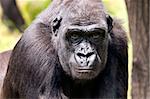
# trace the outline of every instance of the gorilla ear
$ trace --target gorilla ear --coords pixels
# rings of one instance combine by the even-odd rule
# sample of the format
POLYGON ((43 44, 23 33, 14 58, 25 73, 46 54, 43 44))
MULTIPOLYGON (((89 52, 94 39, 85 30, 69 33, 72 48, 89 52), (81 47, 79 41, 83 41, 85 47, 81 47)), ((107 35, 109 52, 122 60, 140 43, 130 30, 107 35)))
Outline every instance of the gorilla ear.
POLYGON ((57 35, 57 33, 60 26, 61 25, 62 17, 59 16, 57 17, 52 21, 52 26, 51 24, 52 28, 52 34, 53 32, 56 37, 57 35))
POLYGON ((109 15, 106 16, 107 20, 108 28, 108 33, 110 33, 113 27, 113 23, 112 25, 113 21, 113 20, 111 16, 109 15))

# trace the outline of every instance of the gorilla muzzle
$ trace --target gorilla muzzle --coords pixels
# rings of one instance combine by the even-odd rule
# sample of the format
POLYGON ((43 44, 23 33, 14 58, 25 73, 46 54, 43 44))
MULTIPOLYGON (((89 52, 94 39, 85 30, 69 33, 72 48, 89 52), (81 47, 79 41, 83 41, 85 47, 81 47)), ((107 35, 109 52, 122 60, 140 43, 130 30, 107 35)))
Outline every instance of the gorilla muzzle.
POLYGON ((91 45, 87 42, 82 42, 80 45, 79 49, 75 52, 75 58, 78 64, 83 67, 88 67, 92 66, 94 62, 96 59, 96 54, 94 50, 92 49, 91 45))

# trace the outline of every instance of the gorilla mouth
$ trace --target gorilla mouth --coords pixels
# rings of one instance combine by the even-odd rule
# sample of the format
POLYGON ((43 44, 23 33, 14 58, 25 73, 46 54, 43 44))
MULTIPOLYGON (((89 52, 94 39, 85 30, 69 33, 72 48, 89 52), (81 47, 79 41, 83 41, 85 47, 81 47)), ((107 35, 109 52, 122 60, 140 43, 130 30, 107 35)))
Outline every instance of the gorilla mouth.
POLYGON ((89 80, 94 78, 98 75, 96 75, 97 73, 92 69, 77 69, 79 70, 75 70, 75 75, 76 73, 75 77, 76 79, 85 80, 89 80))
POLYGON ((89 73, 94 71, 94 68, 88 68, 90 67, 86 68, 82 67, 83 68, 76 68, 76 72, 81 73, 87 73, 85 72, 89 73))
POLYGON ((89 73, 94 71, 91 69, 81 69, 76 72, 81 73, 89 73))

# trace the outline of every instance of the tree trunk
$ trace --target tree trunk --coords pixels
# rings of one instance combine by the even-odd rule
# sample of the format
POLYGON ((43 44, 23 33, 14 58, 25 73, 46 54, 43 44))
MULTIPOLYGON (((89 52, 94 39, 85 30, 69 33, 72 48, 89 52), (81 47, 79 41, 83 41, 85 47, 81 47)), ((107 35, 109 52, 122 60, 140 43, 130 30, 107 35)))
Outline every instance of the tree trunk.
POLYGON ((150 97, 150 67, 149 60, 150 62, 149 55, 150 57, 149 46, 150 28, 150 24, 149 20, 150 16, 150 1, 148 0, 125 0, 126 2, 128 12, 129 20, 129 24, 131 37, 133 44, 133 62, 132 79, 132 98, 135 99, 149 99, 150 97))
POLYGON ((24 27, 22 27, 25 23, 20 11, 19 11, 18 7, 16 3, 16 0, 0 0, 0 2, 3 12, 4 16, 4 20, 6 17, 6 19, 10 19, 16 26, 20 31, 24 30, 24 27))

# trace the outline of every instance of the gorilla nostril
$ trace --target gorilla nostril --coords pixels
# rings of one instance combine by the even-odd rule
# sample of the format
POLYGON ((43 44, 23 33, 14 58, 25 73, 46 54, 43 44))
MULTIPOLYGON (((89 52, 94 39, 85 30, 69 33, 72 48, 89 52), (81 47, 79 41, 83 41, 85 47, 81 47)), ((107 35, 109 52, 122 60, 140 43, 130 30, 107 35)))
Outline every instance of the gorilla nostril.
POLYGON ((85 48, 81 48, 81 52, 83 49, 85 48))
POLYGON ((84 57, 87 56, 81 53, 77 53, 78 56, 80 57, 84 57))
POLYGON ((87 58, 94 54, 94 52, 90 52, 86 54, 81 53, 77 53, 77 54, 80 58, 83 57, 87 57, 87 58))
POLYGON ((86 57, 89 57, 95 53, 93 52, 89 52, 91 53, 87 53, 86 57))

